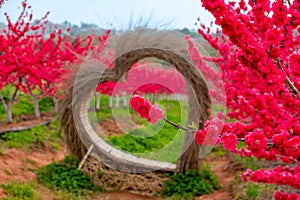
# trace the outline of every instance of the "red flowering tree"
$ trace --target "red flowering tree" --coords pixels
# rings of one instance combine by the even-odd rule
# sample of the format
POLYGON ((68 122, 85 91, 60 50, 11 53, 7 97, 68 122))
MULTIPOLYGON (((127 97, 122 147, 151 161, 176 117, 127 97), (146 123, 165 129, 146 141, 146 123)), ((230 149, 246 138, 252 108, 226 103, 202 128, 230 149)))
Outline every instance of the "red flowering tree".
POLYGON ((125 82, 121 82, 121 85, 116 88, 120 90, 124 91, 130 94, 134 93, 143 94, 187 94, 184 80, 180 73, 173 68, 163 68, 160 64, 154 63, 149 63, 145 62, 143 63, 136 63, 128 73, 127 77, 125 82))
POLYGON ((102 36, 89 35, 85 37, 79 37, 73 38, 67 35, 62 36, 62 30, 55 30, 48 35, 45 34, 45 29, 47 22, 48 13, 40 20, 33 21, 31 9, 26 0, 22 2, 22 11, 14 24, 10 19, 7 13, 5 13, 8 25, 6 29, 1 31, 0 38, 0 90, 4 87, 9 85, 15 88, 13 94, 4 97, 0 94, 0 99, 6 111, 8 123, 12 121, 11 107, 16 97, 17 93, 21 91, 31 95, 33 99, 36 117, 40 118, 38 103, 38 99, 41 95, 53 97, 54 101, 57 105, 57 99, 62 96, 59 91, 64 88, 64 84, 70 73, 75 73, 78 65, 88 56, 89 52, 93 52, 91 56, 93 60, 97 60, 103 62, 108 62, 105 58, 99 57, 107 46, 107 41, 110 31, 106 31, 102 36))
POLYGON ((0 38, 2 44, 1 48, 0 63, 0 89, 5 86, 10 85, 14 86, 15 90, 10 98, 4 99, 1 95, 0 98, 7 114, 7 122, 12 122, 11 106, 18 92, 22 91, 31 95, 33 99, 36 117, 40 118, 40 114, 38 106, 38 97, 42 94, 52 96, 57 93, 57 88, 61 80, 62 75, 65 74, 65 70, 63 66, 65 60, 64 53, 61 47, 62 41, 61 31, 54 31, 48 36, 45 35, 45 26, 48 13, 41 19, 33 22, 32 17, 32 13, 30 12, 31 6, 28 6, 26 1, 22 1, 22 10, 16 22, 12 22, 7 13, 5 13, 7 21, 7 29, 2 30, 0 38))
MULTIPOLYGON (((218 118, 214 118, 207 122, 204 130, 198 131, 195 137, 199 144, 208 144, 213 145, 222 141, 225 148, 236 154, 243 156, 254 156, 260 159, 273 160, 279 159, 288 166, 284 167, 279 166, 269 170, 261 169, 253 172, 249 170, 242 175, 244 180, 250 179, 251 181, 275 184, 285 184, 300 190, 300 115, 299 111, 300 101, 299 97, 300 83, 300 53, 299 49, 300 39, 300 2, 296 0, 292 1, 282 1, 254 0, 247 2, 243 0, 237 2, 218 0, 202 0, 203 6, 214 15, 216 24, 220 26, 222 32, 220 37, 213 37, 209 29, 202 25, 198 31, 219 53, 219 57, 209 59, 217 63, 222 72, 226 95, 226 105, 229 110, 227 117, 236 119, 236 122, 223 122, 218 118), (238 141, 243 141, 245 146, 238 149, 237 145, 238 141)), ((296 193, 287 194, 279 191, 274 194, 275 199, 299 199, 296 193)), ((206 60, 200 57, 198 59, 206 60)))
MULTIPOLYGON (((187 94, 184 80, 181 74, 172 68, 163 68, 160 64, 156 63, 149 63, 148 61, 136 62, 126 76, 126 78, 124 81, 114 82, 105 82, 97 86, 96 91, 97 92, 104 95, 109 95, 109 106, 112 107, 112 96, 116 95, 116 107, 118 107, 119 96, 123 96, 126 100, 126 94, 164 94, 187 94)), ((96 110, 99 110, 99 96, 97 96, 96 106, 96 110)), ((127 103, 127 100, 122 101, 127 103)))

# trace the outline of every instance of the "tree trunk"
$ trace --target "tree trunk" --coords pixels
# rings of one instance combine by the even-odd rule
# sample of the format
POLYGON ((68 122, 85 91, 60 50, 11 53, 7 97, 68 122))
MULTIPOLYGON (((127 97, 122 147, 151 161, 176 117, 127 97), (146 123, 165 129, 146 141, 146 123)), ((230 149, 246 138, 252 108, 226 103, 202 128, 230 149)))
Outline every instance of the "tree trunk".
POLYGON ((100 95, 100 93, 96 93, 96 111, 99 111, 100 109, 101 93, 100 95))
POLYGON ((127 98, 125 94, 122 98, 123 98, 123 106, 126 107, 128 106, 127 98))
MULTIPOLYGON (((189 138, 191 139, 185 138, 184 144, 189 144, 189 145, 183 153, 180 157, 177 162, 177 170, 181 173, 185 173, 189 170, 200 170, 200 160, 198 154, 199 156, 200 147, 194 139, 193 136, 194 138, 193 134, 191 134, 189 135, 193 137, 189 138)), ((188 135, 187 133, 186 135, 188 135)))
POLYGON ((39 108, 38 99, 38 95, 34 95, 32 96, 33 98, 34 110, 36 118, 41 118, 41 116, 39 108))
POLYGON ((111 96, 109 96, 109 108, 112 108, 113 106, 113 97, 111 96))
POLYGON ((116 95, 116 100, 115 107, 118 108, 120 107, 120 96, 118 95, 116 95))
MULTIPOLYGON (((176 166, 177 170, 181 173, 185 173, 189 170, 200 170, 200 162, 199 155, 200 147, 194 139, 194 134, 188 133, 188 131, 185 135, 184 143, 181 150, 181 155, 178 160, 176 166)), ((196 94, 193 94, 193 92, 190 87, 187 87, 189 95, 188 101, 189 103, 188 114, 189 112, 187 125, 191 125, 194 121, 194 123, 199 123, 199 128, 203 128, 203 123, 201 122, 200 124, 200 112, 201 114, 200 108, 198 102, 197 104, 196 94)))
POLYGON ((5 109, 6 111, 7 119, 7 123, 12 123, 12 103, 11 102, 7 105, 7 109, 5 109))
POLYGON ((56 113, 58 113, 58 104, 59 100, 55 97, 53 97, 54 107, 55 114, 56 113))
POLYGON ((9 123, 7 124, 12 123, 12 103, 10 102, 9 101, 8 105, 0 94, 0 98, 5 110, 6 114, 7 121, 5 122, 9 123))
POLYGON ((4 107, 6 113, 7 121, 8 125, 10 123, 12 123, 12 105, 17 95, 18 91, 18 89, 16 88, 8 103, 4 100, 3 96, 0 93, 0 99, 2 103, 2 104, 4 107))

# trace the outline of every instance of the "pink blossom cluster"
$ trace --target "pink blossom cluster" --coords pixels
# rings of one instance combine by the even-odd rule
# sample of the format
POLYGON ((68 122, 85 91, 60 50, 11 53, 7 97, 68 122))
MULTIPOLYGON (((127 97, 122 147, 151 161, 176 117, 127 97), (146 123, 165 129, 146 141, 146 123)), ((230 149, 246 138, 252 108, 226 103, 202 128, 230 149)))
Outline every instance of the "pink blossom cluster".
MULTIPOLYGON (((210 29, 202 24, 198 30, 199 34, 214 48, 218 51, 218 56, 211 58, 219 67, 222 72, 222 78, 224 82, 226 97, 226 106, 229 111, 226 117, 235 119, 235 122, 224 122, 223 128, 218 133, 219 138, 225 148, 242 156, 254 156, 260 159, 271 160, 281 159, 282 163, 299 165, 300 151, 300 114, 299 110, 300 102, 299 94, 300 86, 300 53, 299 49, 300 39, 300 1, 270 1, 266 0, 254 1, 247 1, 201 0, 204 7, 215 16, 215 23, 222 29, 217 33, 217 37, 210 33, 210 29), (237 141, 245 142, 246 147, 237 149, 237 141)), ((251 181, 268 183, 283 184, 298 188, 299 170, 295 170, 291 174, 286 167, 281 171, 274 171, 259 170, 260 176, 256 176, 254 171, 249 174, 251 181)), ((214 126, 210 120, 206 125, 204 130, 199 130, 194 138, 202 145, 206 137, 211 134, 210 128, 214 126)), ((278 192, 273 196, 277 199, 294 199, 295 194, 288 195, 278 192)), ((194 57, 200 59, 194 52, 194 57)))
POLYGON ((300 165, 297 166, 293 168, 292 168, 288 166, 282 167, 283 166, 278 166, 270 170, 260 169, 253 172, 249 169, 245 172, 242 175, 242 179, 245 181, 249 180, 248 179, 252 180, 256 182, 271 183, 280 185, 284 185, 285 184, 295 188, 300 189, 300 174, 299 176, 300 169, 300 165))
POLYGON ((221 73, 215 69, 214 68, 210 63, 216 62, 218 58, 208 58, 201 55, 194 42, 192 38, 188 35, 184 37, 188 44, 188 52, 193 62, 200 71, 204 77, 207 83, 210 84, 210 89, 209 93, 213 103, 220 103, 225 102, 224 89, 222 78, 222 73, 221 73))
POLYGON ((274 198, 278 200, 300 200, 300 198, 298 194, 293 192, 289 194, 284 192, 278 191, 276 191, 274 195, 274 198))
POLYGON ((181 74, 174 69, 170 69, 162 68, 160 64, 147 62, 142 62, 140 63, 135 63, 129 71, 126 77, 126 80, 121 82, 108 82, 102 83, 97 86, 96 91, 102 94, 113 95, 121 95, 125 93, 129 94, 133 93, 142 95, 145 94, 188 94, 185 86, 185 82, 181 74))
POLYGON ((155 124, 159 121, 158 120, 165 118, 164 117, 163 111, 159 108, 157 104, 152 105, 150 101, 145 99, 144 97, 135 94, 135 95, 132 96, 129 103, 133 110, 142 118, 146 119, 153 124, 155 124))
POLYGON ((0 0, 0 9, 5 2, 5 0, 0 0))

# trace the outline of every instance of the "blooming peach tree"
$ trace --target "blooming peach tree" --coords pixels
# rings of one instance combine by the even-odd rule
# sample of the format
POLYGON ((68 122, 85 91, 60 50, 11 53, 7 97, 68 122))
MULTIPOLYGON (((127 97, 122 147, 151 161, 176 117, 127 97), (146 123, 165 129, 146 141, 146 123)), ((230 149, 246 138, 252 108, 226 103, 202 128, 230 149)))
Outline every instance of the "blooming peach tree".
POLYGON ((50 34, 47 38, 45 34, 45 25, 47 22, 48 13, 40 20, 33 21, 33 16, 30 5, 28 5, 26 1, 22 1, 22 10, 15 22, 12 21, 7 13, 5 13, 7 21, 7 28, 1 30, 0 35, 1 46, 0 49, 0 90, 4 87, 9 85, 14 88, 14 93, 8 98, 4 98, 0 93, 0 99, 7 113, 7 122, 12 122, 11 107, 19 91, 32 95, 33 99, 36 117, 40 117, 40 113, 38 107, 38 99, 41 93, 42 94, 51 96, 57 94, 57 89, 66 71, 63 67, 64 61, 65 61, 64 52, 61 47, 63 38, 60 31, 56 30, 50 33, 50 34))
MULTIPOLYGON (((233 1, 226 2, 222 0, 202 0, 202 5, 215 16, 216 24, 221 28, 221 32, 217 33, 220 37, 214 37, 210 32, 209 28, 201 25, 197 32, 205 39, 218 51, 219 57, 209 58, 217 63, 222 72, 226 95, 226 106, 229 110, 227 118, 235 119, 235 122, 225 122, 221 127, 216 129, 215 123, 216 119, 212 119, 206 123, 204 130, 200 130, 196 133, 195 138, 199 144, 203 144, 206 137, 215 138, 214 143, 222 142, 224 147, 233 153, 248 157, 254 156, 260 159, 271 160, 281 160, 286 166, 278 166, 272 169, 260 169, 256 171, 247 170, 242 176, 244 180, 282 185, 288 185, 300 190, 300 115, 299 111, 300 101, 299 97, 300 81, 300 53, 299 49, 300 39, 300 1, 281 1, 255 0, 247 2, 243 0, 237 2, 233 1), (238 141, 245 142, 245 147, 237 148, 238 141)), ((278 191, 274 195, 275 199, 300 199, 296 193, 289 194, 278 191)), ((198 59, 206 60, 200 57, 198 59)))
MULTIPOLYGON (((206 62, 215 62, 221 70, 221 78, 224 82, 226 101, 226 106, 229 111, 226 116, 220 113, 206 122, 203 130, 188 131, 195 133, 195 138, 199 145, 214 145, 222 143, 224 148, 243 157, 249 157, 253 156, 267 161, 279 160, 283 163, 272 169, 259 169, 255 171, 249 170, 242 174, 242 179, 256 182, 290 186, 300 190, 300 115, 299 111, 300 101, 299 97, 300 81, 300 1, 282 1, 254 0, 247 2, 243 0, 237 2, 218 0, 202 0, 203 7, 213 14, 220 29, 215 36, 210 32, 210 28, 200 24, 199 33, 210 45, 218 51, 218 57, 204 57, 200 55, 191 39, 186 37, 189 47, 189 53, 193 61, 202 72, 210 76, 219 77, 208 68, 206 62), (238 142, 244 142, 244 147, 238 147, 238 142)), ((289 194, 278 190, 274 195, 274 199, 300 199, 299 195, 295 192, 289 194)), ((209 93, 213 95, 218 93, 218 82, 214 82, 215 88, 209 93)), ((147 117, 144 108, 136 111, 147 117)), ((144 107, 149 111, 150 105, 144 107)))
MULTIPOLYGON (((64 89, 65 81, 70 74, 74 73, 73 66, 79 65, 88 55, 91 50, 98 55, 105 49, 108 36, 110 31, 106 31, 102 36, 89 35, 85 37, 72 38, 68 35, 63 35, 62 30, 53 30, 50 34, 46 34, 46 28, 48 12, 44 17, 39 20, 33 20, 33 15, 31 6, 24 0, 22 3, 21 11, 15 23, 10 19, 9 14, 4 13, 7 20, 7 28, 0 31, 0 90, 8 86, 15 89, 12 93, 4 96, 0 92, 0 100, 6 111, 8 123, 12 122, 12 107, 17 95, 20 91, 32 96, 34 104, 35 115, 39 118, 41 116, 38 105, 38 99, 41 95, 45 96, 52 97, 56 100, 62 96, 59 91, 64 89)), ((92 55, 93 58, 100 60, 101 58, 92 55)), ((5 1, 0 1, 1 6, 5 1)))

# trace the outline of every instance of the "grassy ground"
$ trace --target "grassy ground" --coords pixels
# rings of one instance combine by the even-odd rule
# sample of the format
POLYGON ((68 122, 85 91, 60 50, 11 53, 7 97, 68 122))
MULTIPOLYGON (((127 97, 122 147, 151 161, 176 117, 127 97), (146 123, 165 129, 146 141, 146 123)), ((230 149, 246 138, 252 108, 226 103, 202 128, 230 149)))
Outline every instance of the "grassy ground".
MULTIPOLYGON (((161 120, 156 124, 151 124, 145 121, 141 123, 141 127, 129 131, 125 134, 120 136, 111 136, 108 140, 111 144, 125 151, 144 157, 158 160, 163 161, 171 162, 175 161, 178 157, 183 141, 184 136, 184 132, 175 128, 169 124, 162 120, 161 120)), ((172 121, 177 122, 181 122, 181 124, 185 124, 187 120, 187 102, 181 102, 181 106, 177 101, 159 101, 158 104, 165 110, 165 114, 166 118, 172 121)))
POLYGON ((60 148, 60 144, 58 143, 61 143, 62 135, 59 129, 58 128, 58 120, 54 120, 50 125, 46 126, 37 126, 29 130, 20 131, 16 132, 12 132, 1 135, 0 136, 0 152, 3 152, 11 148, 16 148, 26 150, 34 149, 38 149, 49 148, 54 150, 60 148))
MULTIPOLYGON (((90 113, 90 121, 92 122, 116 118, 126 118, 126 116, 134 121, 138 127, 138 128, 128 130, 121 135, 111 136, 109 138, 105 138, 110 144, 122 150, 139 156, 162 161, 173 162, 177 159, 183 142, 184 132, 177 129, 161 120, 156 124, 151 124, 144 119, 142 119, 130 108, 126 107, 114 108, 112 109, 108 108, 108 98, 102 95, 100 112, 95 113, 90 113)), ((166 118, 172 121, 185 125, 187 120, 187 110, 188 108, 187 101, 167 101, 164 100, 155 102, 164 110, 166 118)), ((94 100, 92 100, 91 105, 94 105, 94 100)))

